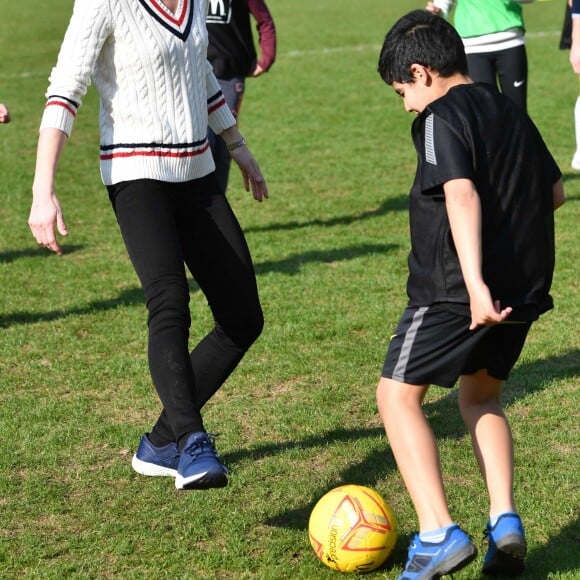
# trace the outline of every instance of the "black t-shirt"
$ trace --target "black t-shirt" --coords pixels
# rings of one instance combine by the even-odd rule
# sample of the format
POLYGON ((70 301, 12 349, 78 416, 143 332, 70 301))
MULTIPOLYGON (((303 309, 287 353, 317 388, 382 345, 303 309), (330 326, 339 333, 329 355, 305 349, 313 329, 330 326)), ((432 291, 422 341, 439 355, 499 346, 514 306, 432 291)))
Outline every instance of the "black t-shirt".
POLYGON ((540 313, 553 307, 549 293, 554 267, 554 231, 552 186, 562 175, 538 131, 527 115, 490 85, 477 83, 455 86, 443 97, 430 104, 413 122, 412 135, 418 158, 418 166, 410 197, 411 252, 409 258, 409 275, 407 287, 410 306, 424 306, 440 302, 470 304, 451 233, 445 205, 443 183, 463 177, 472 180, 480 197, 482 210, 482 233, 483 277, 494 299, 500 300, 502 306, 534 305, 540 313))
POLYGON ((235 77, 244 77, 249 76, 256 64, 257 56, 252 34, 249 9, 246 1, 238 0, 226 0, 222 2, 210 3, 207 20, 207 26, 209 38, 208 53, 208 59, 211 63, 215 74, 218 79, 227 79, 235 77))

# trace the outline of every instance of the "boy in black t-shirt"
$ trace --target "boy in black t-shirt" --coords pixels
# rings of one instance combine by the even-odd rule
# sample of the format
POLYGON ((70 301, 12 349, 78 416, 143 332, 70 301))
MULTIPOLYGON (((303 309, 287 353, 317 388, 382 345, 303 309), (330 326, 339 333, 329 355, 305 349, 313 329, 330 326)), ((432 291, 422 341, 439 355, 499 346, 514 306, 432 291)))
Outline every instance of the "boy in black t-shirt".
POLYGON ((438 578, 464 567, 476 557, 476 547, 449 515, 436 442, 421 406, 430 383, 451 388, 459 378, 459 409, 471 436, 474 450, 488 490, 490 509, 487 531, 489 546, 482 570, 488 574, 516 574, 522 572, 527 548, 523 526, 516 510, 513 492, 513 448, 511 432, 500 402, 501 389, 519 355, 532 322, 552 307, 550 292, 554 263, 554 210, 565 201, 560 171, 532 122, 523 111, 489 85, 474 83, 467 75, 467 64, 462 42, 453 27, 440 17, 419 9, 401 18, 385 36, 378 67, 381 78, 403 98, 405 109, 418 115, 411 130, 419 161, 410 196, 411 247, 407 288, 409 302, 390 343, 377 392, 378 406, 394 455, 418 515, 420 531, 412 541, 402 580, 438 578))

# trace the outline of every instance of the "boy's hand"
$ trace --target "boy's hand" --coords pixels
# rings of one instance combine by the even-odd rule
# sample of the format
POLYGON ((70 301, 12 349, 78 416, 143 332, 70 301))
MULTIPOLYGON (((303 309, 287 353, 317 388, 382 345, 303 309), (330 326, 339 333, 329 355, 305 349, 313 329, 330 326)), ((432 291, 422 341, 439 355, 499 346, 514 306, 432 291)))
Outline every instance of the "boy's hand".
POLYGON ((471 321, 470 330, 473 330, 480 326, 488 326, 497 324, 503 322, 512 312, 512 307, 506 307, 502 309, 499 300, 493 300, 487 286, 484 284, 475 289, 471 289, 469 293, 470 299, 471 321))

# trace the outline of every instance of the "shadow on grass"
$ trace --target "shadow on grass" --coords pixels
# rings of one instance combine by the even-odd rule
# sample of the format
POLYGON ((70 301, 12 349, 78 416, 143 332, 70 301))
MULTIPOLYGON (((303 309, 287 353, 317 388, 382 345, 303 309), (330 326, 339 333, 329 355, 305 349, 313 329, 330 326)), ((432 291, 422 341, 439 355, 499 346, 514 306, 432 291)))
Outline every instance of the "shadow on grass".
POLYGON ((545 570, 547 561, 552 572, 562 574, 568 573, 575 574, 574 578, 580 578, 580 518, 577 518, 553 537, 542 547, 530 552, 526 560, 526 566, 527 572, 524 578, 535 578, 544 580, 546 577, 546 573, 535 575, 534 570, 545 570))
POLYGON ((399 246, 391 244, 361 244, 363 245, 338 249, 313 251, 298 253, 279 261, 267 261, 254 265, 257 275, 275 272, 293 275, 298 274, 303 266, 310 263, 330 263, 355 259, 366 255, 381 254, 395 250, 399 246))
POLYGON ((317 218, 304 221, 291 221, 280 223, 244 228, 245 232, 250 233, 274 231, 285 231, 318 226, 323 227, 342 226, 347 225, 367 219, 385 215, 390 212, 405 211, 408 209, 408 195, 403 195, 390 199, 386 200, 376 209, 362 212, 358 214, 322 219, 317 218))
MULTIPOLYGON (((297 275, 306 264, 315 263, 330 263, 355 259, 363 256, 393 251, 398 246, 390 244, 364 244, 359 246, 355 246, 339 249, 303 252, 278 261, 268 261, 256 265, 255 268, 257 276, 273 272, 297 275)), ((142 290, 138 287, 121 292, 118 297, 105 300, 97 300, 83 306, 66 309, 57 309, 46 312, 17 312, 5 315, 0 315, 0 328, 5 328, 19 324, 29 324, 56 320, 70 316, 80 315, 115 309, 121 306, 133 306, 137 304, 145 304, 142 290)), ((37 250, 10 251, 0 255, 0 259, 4 256, 30 257, 39 255, 37 250)), ((189 280, 189 286, 192 293, 196 293, 200 290, 198 285, 193 280, 189 280)))
MULTIPOLYGON (((0 252, 0 263, 10 263, 25 258, 48 256, 57 256, 49 250, 40 246, 35 248, 29 248, 17 250, 11 250, 0 252)), ((63 248, 63 254, 70 254, 83 249, 86 246, 80 245, 65 245, 63 248)))
MULTIPOLYGON (((351 482, 376 488, 387 471, 396 470, 396 462, 387 444, 384 450, 374 451, 357 463, 351 464, 339 475, 334 483, 315 492, 310 503, 292 510, 283 511, 265 521, 265 525, 300 530, 307 530, 309 515, 316 502, 331 488, 351 482)), ((577 377, 579 373, 580 349, 575 349, 563 355, 520 365, 514 369, 506 387, 504 401, 509 403, 544 389, 550 381, 577 377), (525 387, 511 390, 511 384, 520 385, 526 383, 525 387)), ((553 573, 575 571, 579 570, 580 538, 578 519, 552 538, 547 545, 533 551, 528 556, 526 578, 545 578, 546 561, 553 573), (542 570, 542 574, 536 577, 533 569, 542 570)), ((294 442, 261 446, 257 448, 223 455, 224 461, 234 463, 243 459, 257 459, 291 449, 306 449, 322 447, 371 437, 378 438, 384 435, 383 428, 365 428, 361 429, 337 429, 294 442)), ((457 408, 457 390, 453 389, 446 397, 425 404, 425 411, 438 440, 465 437, 466 431, 457 408)), ((394 555, 387 562, 386 570, 405 561, 407 545, 411 536, 400 535, 394 555)))
POLYGON ((0 328, 5 328, 19 324, 31 324, 41 322, 51 321, 71 316, 91 314, 97 311, 103 311, 115 309, 121 306, 131 306, 144 303, 143 293, 140 287, 122 291, 118 297, 105 300, 99 300, 91 302, 85 306, 62 310, 57 309, 46 312, 18 312, 7 315, 0 315, 0 328))

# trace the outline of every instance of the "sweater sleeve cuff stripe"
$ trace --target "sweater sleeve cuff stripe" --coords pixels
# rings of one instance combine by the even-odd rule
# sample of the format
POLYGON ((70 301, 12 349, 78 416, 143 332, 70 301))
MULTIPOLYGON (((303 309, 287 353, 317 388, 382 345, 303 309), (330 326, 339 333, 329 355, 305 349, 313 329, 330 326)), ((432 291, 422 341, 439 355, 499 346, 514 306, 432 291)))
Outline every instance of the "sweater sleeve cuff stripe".
POLYGON ((46 104, 43 115, 40 128, 53 128, 61 130, 69 136, 71 134, 77 110, 69 101, 57 98, 51 98, 46 104))

